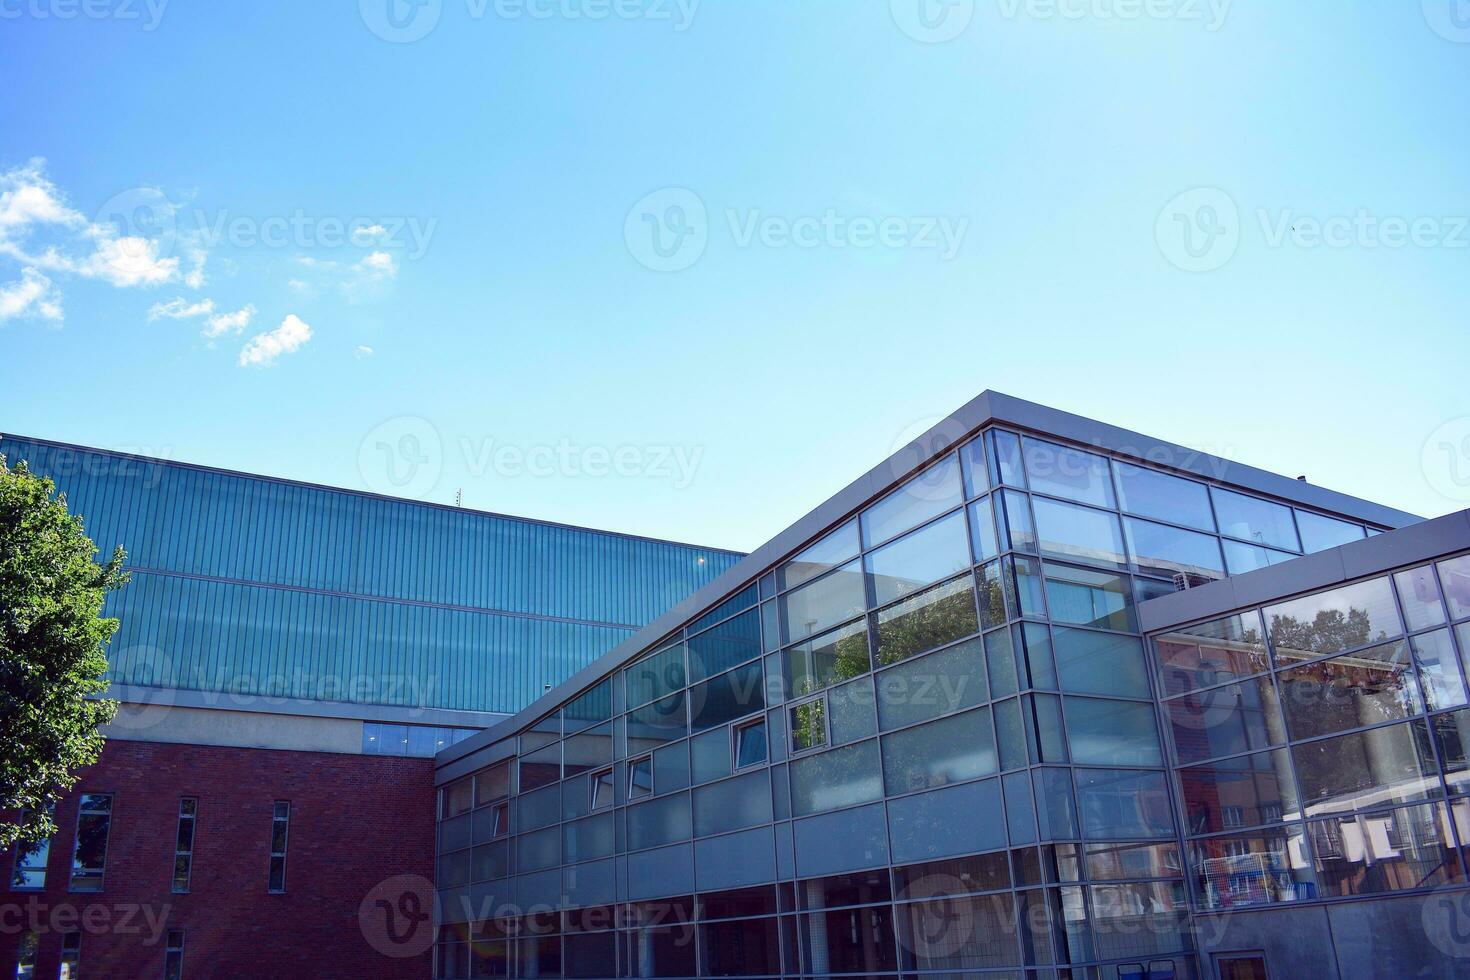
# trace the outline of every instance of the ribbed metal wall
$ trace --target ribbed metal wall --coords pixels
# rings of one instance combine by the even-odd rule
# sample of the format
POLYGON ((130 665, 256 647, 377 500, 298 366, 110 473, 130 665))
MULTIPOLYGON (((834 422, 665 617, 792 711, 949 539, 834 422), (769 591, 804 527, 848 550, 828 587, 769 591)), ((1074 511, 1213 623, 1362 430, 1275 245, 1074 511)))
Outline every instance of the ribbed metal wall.
POLYGON ((118 543, 126 548, 134 582, 109 601, 107 612, 123 621, 111 649, 114 680, 198 690, 513 713, 735 563, 733 553, 387 499, 0 437, 0 453, 54 479, 105 555, 118 543))

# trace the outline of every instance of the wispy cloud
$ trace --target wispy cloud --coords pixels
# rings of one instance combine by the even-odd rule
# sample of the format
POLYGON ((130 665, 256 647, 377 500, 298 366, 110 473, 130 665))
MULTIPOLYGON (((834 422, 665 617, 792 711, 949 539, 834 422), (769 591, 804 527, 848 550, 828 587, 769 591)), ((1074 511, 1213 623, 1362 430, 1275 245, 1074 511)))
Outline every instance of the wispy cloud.
POLYGON ((208 338, 215 338, 228 334, 240 334, 250 324, 258 310, 253 304, 248 304, 237 311, 212 315, 207 320, 203 335, 208 338))
POLYGON ((374 350, 371 346, 359 345, 354 349, 354 357, 359 360, 369 358, 375 354, 374 350))
POLYGON ((214 302, 210 299, 203 299, 192 303, 183 297, 177 297, 172 300, 155 304, 148 310, 148 318, 150 322, 160 319, 186 319, 211 314, 214 309, 214 302))
POLYGON ((46 276, 31 267, 22 270, 20 280, 0 286, 0 322, 15 318, 32 318, 60 322, 63 316, 61 295, 46 276))
POLYGON ((239 353, 238 362, 241 367, 268 367, 273 365, 279 357, 296 351, 311 339, 313 333, 311 327, 294 314, 288 314, 276 329, 256 335, 249 340, 239 353))

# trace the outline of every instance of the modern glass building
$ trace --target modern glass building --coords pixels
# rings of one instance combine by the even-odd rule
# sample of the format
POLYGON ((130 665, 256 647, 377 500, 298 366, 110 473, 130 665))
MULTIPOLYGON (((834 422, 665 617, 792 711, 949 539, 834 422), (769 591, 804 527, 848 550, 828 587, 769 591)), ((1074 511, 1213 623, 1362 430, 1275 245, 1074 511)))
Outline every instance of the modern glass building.
MULTIPOLYGON (((1427 556, 1359 601, 1295 599, 1303 570, 1349 567, 1351 554, 1398 555, 1415 516, 988 391, 524 711, 437 754, 437 977, 944 977, 1108 978, 1374 976, 1381 962, 1415 963, 1416 976, 1454 976, 1452 958, 1354 959, 1329 906, 1374 901, 1395 888, 1420 897, 1464 881, 1451 815, 1456 761, 1451 708, 1466 703, 1451 632, 1469 611, 1446 600, 1421 618, 1427 556), (1311 957, 1276 952, 1291 926, 1240 927, 1236 910, 1288 905, 1331 925, 1311 957), (1283 701, 1340 679, 1353 693, 1321 717, 1283 701), (1414 856, 1366 872, 1362 841, 1414 856), (1248 624, 1239 604, 1268 608, 1248 624)), ((1381 944, 1424 947, 1409 933, 1377 939, 1381 944)), ((1439 566, 1438 597, 1462 565, 1439 566)))

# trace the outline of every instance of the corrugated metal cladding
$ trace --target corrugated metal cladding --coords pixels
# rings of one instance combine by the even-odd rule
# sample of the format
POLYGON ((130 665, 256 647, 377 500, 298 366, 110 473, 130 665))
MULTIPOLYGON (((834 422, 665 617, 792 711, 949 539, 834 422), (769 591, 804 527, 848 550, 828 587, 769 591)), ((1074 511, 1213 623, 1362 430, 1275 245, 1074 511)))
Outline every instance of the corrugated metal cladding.
POLYGON ((111 650, 114 680, 194 690, 513 713, 734 564, 739 554, 367 496, 2 437, 0 454, 54 480, 105 556, 119 543, 126 548, 134 582, 109 600, 107 612, 123 621, 111 650))

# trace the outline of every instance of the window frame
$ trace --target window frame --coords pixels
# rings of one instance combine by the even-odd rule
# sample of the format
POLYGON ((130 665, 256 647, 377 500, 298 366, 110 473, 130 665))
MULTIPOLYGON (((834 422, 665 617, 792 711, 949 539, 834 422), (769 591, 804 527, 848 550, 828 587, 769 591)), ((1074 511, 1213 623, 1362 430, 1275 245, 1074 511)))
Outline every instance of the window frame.
POLYGON ((588 778, 588 813, 600 812, 611 809, 616 801, 616 793, 615 766, 604 766, 590 771, 588 778), (609 799, 599 804, 598 797, 598 790, 603 777, 605 776, 609 799))
POLYGON ((58 976, 77 977, 80 973, 80 951, 82 934, 80 930, 70 930, 62 933, 62 941, 58 976), (73 969, 69 972, 65 972, 68 966, 73 969))
POLYGON ((76 818, 71 863, 68 876, 68 893, 98 894, 105 890, 107 855, 110 844, 111 822, 115 812, 115 792, 84 792, 77 795, 79 802, 76 818), (77 888, 77 852, 80 845, 82 821, 84 817, 98 815, 95 810, 89 812, 83 808, 82 803, 88 797, 106 797, 109 803, 106 811, 107 825, 107 834, 103 846, 102 860, 96 888, 77 888))
POLYGON ((653 752, 648 752, 629 759, 626 764, 628 773, 627 798, 628 803, 655 795, 653 782, 654 772, 653 752), (646 788, 639 787, 634 780, 636 770, 638 765, 646 761, 649 780, 646 788))
POLYGON ((767 765, 770 760, 769 728, 766 716, 763 712, 751 717, 731 723, 729 730, 730 738, 731 775, 752 770, 767 765), (765 729, 763 754, 761 759, 741 765, 739 752, 741 735, 745 732, 758 726, 765 729))
POLYGON ((163 974, 164 980, 182 980, 183 975, 185 942, 186 935, 184 929, 169 929, 166 934, 165 941, 165 952, 163 974), (178 964, 176 970, 169 969, 174 963, 178 964))
MULTIPOLYGON (((51 853, 53 837, 49 836, 40 841, 34 842, 30 845, 18 840, 13 849, 9 882, 9 890, 21 892, 39 892, 45 890, 51 853), (35 845, 44 845, 44 854, 39 865, 22 864, 22 858, 31 853, 31 847, 35 845), (40 885, 22 885, 18 881, 21 874, 39 874, 40 885)), ((19 817, 23 823, 31 811, 22 810, 19 817)))
POLYGON ((186 894, 190 892, 192 876, 192 862, 198 825, 198 797, 181 797, 179 801, 178 822, 176 831, 171 894, 186 894), (180 849, 179 844, 182 829, 186 819, 189 824, 189 845, 187 850, 180 849), (187 860, 181 886, 178 871, 178 862, 181 857, 187 860), (192 808, 188 814, 184 813, 185 804, 192 804, 192 808))
POLYGON ((820 693, 786 703, 789 757, 793 759, 824 750, 832 747, 831 734, 830 708, 828 704, 828 694, 831 689, 823 689, 820 693), (822 739, 819 743, 802 748, 797 747, 795 740, 797 728, 791 721, 792 713, 803 707, 816 703, 822 702, 822 739))
POLYGON ((287 855, 289 850, 291 805, 291 801, 277 800, 273 802, 271 828, 271 836, 268 842, 269 852, 267 894, 286 894, 287 855), (275 830, 278 823, 284 823, 284 839, 280 851, 275 850, 275 830), (275 870, 277 861, 280 861, 280 885, 275 885, 275 870), (281 807, 285 807, 284 816, 281 815, 281 807))

